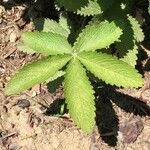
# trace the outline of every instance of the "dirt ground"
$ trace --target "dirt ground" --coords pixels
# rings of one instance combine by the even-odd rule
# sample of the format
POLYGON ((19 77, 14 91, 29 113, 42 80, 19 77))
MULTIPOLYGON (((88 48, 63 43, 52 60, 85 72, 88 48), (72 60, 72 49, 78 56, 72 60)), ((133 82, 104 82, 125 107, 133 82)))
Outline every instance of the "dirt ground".
MULTIPOLYGON (((33 22, 28 19, 29 17, 33 18, 38 16, 38 13, 32 7, 27 9, 26 5, 13 6, 7 9, 0 4, 0 150, 150 150, 150 78, 150 74, 148 71, 144 71, 145 84, 142 88, 137 90, 133 89, 115 89, 112 87, 104 87, 100 88, 95 87, 98 92, 97 96, 96 105, 97 109, 96 114, 96 125, 93 132, 90 134, 86 134, 76 127, 70 118, 68 114, 66 114, 59 116, 50 114, 53 104, 62 101, 63 97, 62 87, 60 87, 53 93, 48 92, 46 84, 38 85, 27 91, 19 95, 11 97, 6 97, 3 92, 6 83, 15 72, 25 64, 38 58, 41 56, 34 54, 30 55, 20 51, 17 47, 20 37, 22 31, 30 31, 34 30, 33 22)), ((148 67, 149 58, 142 61, 142 65, 148 67)), ((145 52, 149 53, 147 49, 142 46, 145 52)))

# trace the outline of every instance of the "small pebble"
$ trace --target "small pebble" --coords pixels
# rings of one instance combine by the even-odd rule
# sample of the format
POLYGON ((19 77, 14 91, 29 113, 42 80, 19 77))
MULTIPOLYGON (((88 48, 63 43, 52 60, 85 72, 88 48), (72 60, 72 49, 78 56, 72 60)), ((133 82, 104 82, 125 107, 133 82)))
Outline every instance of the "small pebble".
POLYGON ((3 21, 2 18, 0 18, 0 25, 3 21))
POLYGON ((144 95, 146 97, 150 97, 150 89, 146 90, 141 94, 144 95))
POLYGON ((90 150, 99 150, 99 149, 96 144, 92 144, 90 148, 90 150))
POLYGON ((26 108, 30 107, 30 103, 29 100, 23 99, 19 100, 18 99, 17 105, 22 108, 24 108, 22 109, 26 108))
POLYGON ((5 131, 0 131, 0 138, 2 138, 2 137, 7 135, 7 132, 5 131))
POLYGON ((6 106, 1 106, 3 107, 0 107, 1 108, 0 112, 7 113, 8 109, 6 106))
POLYGON ((20 149, 18 145, 12 144, 9 146, 9 150, 16 150, 20 149))
POLYGON ((2 20, 0 20, 0 28, 3 28, 7 26, 7 23, 2 20))
POLYGON ((17 34, 14 30, 10 35, 9 39, 11 43, 12 42, 16 42, 17 38, 17 37, 16 33, 17 34))

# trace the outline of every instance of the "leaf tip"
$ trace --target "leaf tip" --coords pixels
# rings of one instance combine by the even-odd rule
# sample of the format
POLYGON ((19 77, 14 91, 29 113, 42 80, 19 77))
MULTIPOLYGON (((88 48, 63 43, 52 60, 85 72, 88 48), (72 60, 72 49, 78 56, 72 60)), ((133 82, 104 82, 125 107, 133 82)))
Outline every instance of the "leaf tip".
POLYGON ((7 84, 4 89, 5 90, 3 90, 5 95, 8 96, 13 95, 15 93, 9 88, 8 84, 7 84))

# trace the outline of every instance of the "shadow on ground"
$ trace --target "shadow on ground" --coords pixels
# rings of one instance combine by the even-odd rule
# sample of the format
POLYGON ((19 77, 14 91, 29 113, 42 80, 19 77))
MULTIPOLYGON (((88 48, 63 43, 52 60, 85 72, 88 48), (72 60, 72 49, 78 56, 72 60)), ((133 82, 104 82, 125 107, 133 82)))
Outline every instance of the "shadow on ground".
POLYGON ((29 21, 31 19, 33 19, 41 17, 46 18, 57 19, 58 17, 57 12, 54 5, 54 0, 37 0, 36 2, 33 0, 8 0, 7 2, 3 2, 3 0, 0 0, 0 5, 3 5, 6 9, 10 9, 15 6, 19 6, 26 5, 26 9, 27 8, 24 13, 22 17, 24 19, 22 20, 29 21))
MULTIPOLYGON (((150 107, 144 102, 125 94, 118 92, 115 87, 109 86, 105 84, 102 83, 103 86, 98 86, 101 85, 96 83, 94 87, 96 92, 95 96, 97 97, 96 102, 96 125, 97 125, 100 136, 104 142, 113 147, 116 146, 117 142, 117 137, 119 129, 119 122, 118 117, 116 113, 112 104, 112 102, 123 110, 128 113, 132 113, 137 116, 150 116, 150 107)), ((66 107, 65 100, 60 99, 56 99, 47 109, 45 113, 45 115, 51 116, 53 115, 60 116, 63 114, 68 112, 66 107)))
POLYGON ((45 113, 45 115, 50 116, 60 116, 68 112, 66 107, 65 100, 63 99, 57 99, 51 104, 50 105, 47 109, 45 113))
POLYGON ((134 115, 145 116, 150 116, 150 107, 144 102, 130 96, 116 91, 116 88, 110 86, 106 86, 106 84, 104 87, 97 89, 96 90, 96 97, 98 97, 98 99, 96 101, 96 124, 97 124, 100 135, 104 142, 108 144, 110 146, 116 146, 117 142, 117 137, 119 129, 119 124, 118 117, 114 109, 113 110, 112 102, 123 110, 128 113, 133 113, 134 115))

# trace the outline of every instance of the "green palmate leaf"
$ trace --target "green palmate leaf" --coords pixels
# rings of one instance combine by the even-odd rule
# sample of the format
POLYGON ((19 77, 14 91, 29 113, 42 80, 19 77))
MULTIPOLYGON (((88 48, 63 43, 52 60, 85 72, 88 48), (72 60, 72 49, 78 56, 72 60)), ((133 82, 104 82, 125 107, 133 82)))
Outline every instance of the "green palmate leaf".
MULTIPOLYGON (((60 24, 53 20, 41 18, 37 18, 39 19, 35 19, 34 22, 36 30, 44 32, 51 32, 59 34, 66 37, 67 38, 69 34, 69 29, 67 29, 60 25, 60 24)), ((62 18, 61 19, 62 21, 62 18)))
POLYGON ((93 94, 94 92, 86 75, 86 71, 85 70, 78 60, 72 60, 72 61, 68 66, 65 77, 65 85, 64 87, 65 91, 65 95, 69 112, 74 121, 83 131, 88 132, 92 131, 93 127, 95 123, 95 109, 94 96, 93 94))
POLYGON ((93 52, 89 53, 81 53, 79 57, 80 61, 85 65, 88 70, 92 72, 95 76, 109 84, 118 86, 129 87, 139 87, 143 85, 143 80, 141 75, 131 66, 126 63, 111 56, 107 54, 105 54, 93 52))
POLYGON ((105 22, 100 23, 96 22, 89 25, 85 28, 79 36, 76 43, 74 45, 74 50, 79 51, 77 52, 88 51, 94 51, 94 50, 108 47, 108 46, 118 40, 122 33, 122 30, 118 27, 116 26, 114 22, 112 22, 110 23, 105 21, 105 22))
POLYGON ((72 52, 71 47, 65 37, 58 34, 57 34, 50 32, 24 32, 22 36, 22 40, 24 45, 25 45, 31 49, 32 49, 36 52, 41 53, 45 55, 49 55, 64 54, 64 53, 68 54, 72 52))
POLYGON ((138 49, 137 51, 138 48, 136 44, 135 44, 133 48, 134 49, 129 50, 126 54, 127 55, 123 56, 123 58, 119 59, 125 62, 134 67, 135 67, 137 59, 138 49))
POLYGON ((144 34, 140 26, 140 25, 136 19, 129 15, 128 16, 128 21, 129 19, 131 26, 132 24, 131 28, 133 29, 134 34, 134 38, 135 38, 137 42, 142 42, 144 39, 144 34))
POLYGON ((40 60, 32 63, 26 66, 22 69, 16 74, 15 74, 6 86, 5 91, 6 94, 9 95, 17 94, 31 87, 36 84, 38 84, 54 76, 56 72, 64 66, 69 60, 71 56, 63 55, 65 56, 57 56, 49 57, 45 59, 40 60))
POLYGON ((66 10, 73 11, 77 13, 78 14, 86 16, 95 15, 97 15, 103 13, 103 11, 104 11, 112 5, 112 3, 116 0, 109 0, 109 4, 106 0, 79 0, 81 1, 73 0, 56 0, 57 3, 59 7, 63 7, 64 6, 66 10))

